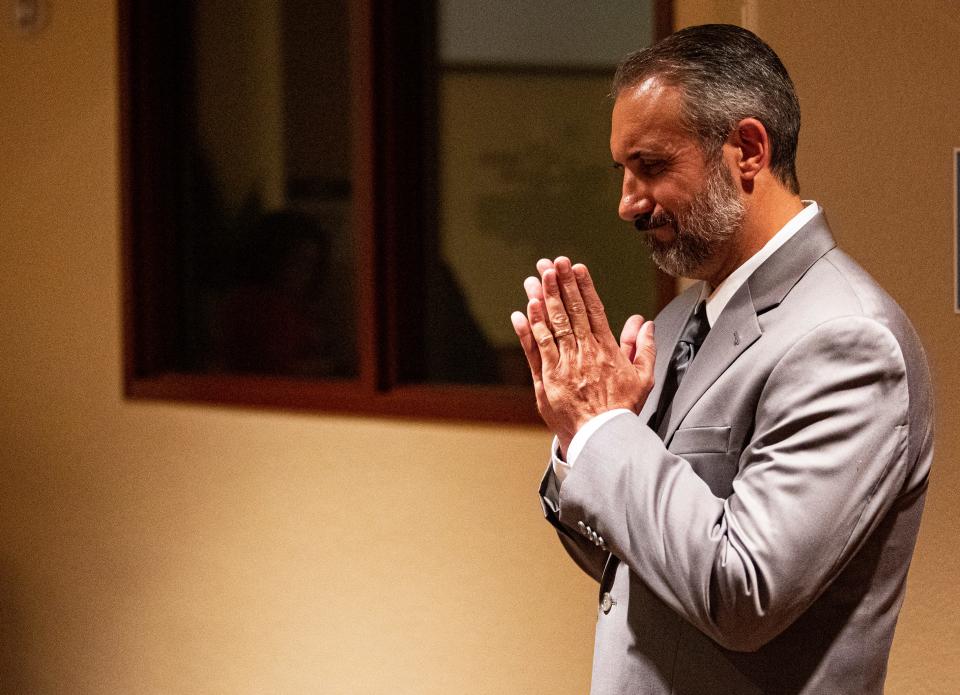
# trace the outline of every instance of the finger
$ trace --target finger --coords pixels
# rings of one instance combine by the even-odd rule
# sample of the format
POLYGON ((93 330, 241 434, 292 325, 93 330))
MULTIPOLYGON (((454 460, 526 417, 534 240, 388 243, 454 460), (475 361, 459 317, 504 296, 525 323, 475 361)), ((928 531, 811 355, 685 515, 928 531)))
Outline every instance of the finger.
POLYGON ((533 299, 528 302, 527 315, 531 331, 541 359, 541 371, 544 367, 551 368, 556 365, 559 359, 559 351, 552 332, 546 322, 546 313, 543 302, 533 299))
POLYGON ((655 334, 655 324, 651 321, 646 321, 641 327, 637 339, 634 356, 632 360, 635 367, 647 378, 652 386, 656 355, 655 334))
POLYGON ((575 264, 573 269, 586 310, 590 326, 594 335, 602 338, 608 335, 612 338, 612 332, 609 326, 604 307, 596 290, 589 272, 586 266, 582 264, 575 264))
POLYGON ((530 369, 535 387, 542 378, 542 364, 539 350, 534 337, 527 317, 522 312, 516 311, 511 314, 511 322, 519 340, 530 369))
POLYGON ((551 268, 545 271, 542 280, 544 298, 541 306, 545 317, 544 321, 549 320, 549 328, 552 328, 552 335, 556 337, 556 345, 568 349, 575 346, 577 339, 573 334, 573 330, 562 297, 556 270, 551 268))
POLYGON ((525 291, 528 299, 536 299, 543 300, 543 292, 541 283, 539 278, 531 276, 525 279, 523 285, 525 291))
MULTIPOLYGON (((539 277, 532 276, 525 279, 524 284, 524 288, 527 295, 528 299, 536 299, 542 301, 544 298, 542 284, 539 277)), ((552 268, 552 262, 542 258, 537 265, 539 269, 544 262, 552 268)), ((547 325, 552 329, 548 316, 547 318, 547 325)), ((543 265, 545 270, 547 265, 543 265)))
POLYGON ((584 340, 592 333, 584 302, 579 289, 576 276, 572 269, 572 264, 568 258, 561 256, 556 259, 554 263, 566 312, 570 321, 572 329, 578 341, 584 340))
POLYGON ((636 353, 636 345, 639 333, 644 323, 644 318, 640 315, 632 315, 626 321, 620 335, 620 352, 632 363, 636 353))
POLYGON ((554 264, 552 260, 544 258, 541 258, 536 264, 537 269, 541 276, 542 276, 545 271, 554 267, 554 264))

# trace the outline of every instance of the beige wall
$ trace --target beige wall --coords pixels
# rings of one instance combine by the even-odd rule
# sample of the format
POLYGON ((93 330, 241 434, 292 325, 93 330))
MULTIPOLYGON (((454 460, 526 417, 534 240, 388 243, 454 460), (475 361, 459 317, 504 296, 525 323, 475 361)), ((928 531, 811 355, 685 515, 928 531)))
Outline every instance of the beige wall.
MULTIPOLYGON (((536 429, 402 422, 125 402, 121 396, 115 11, 111 1, 55 4, 47 32, 24 40, 0 23, 0 494, 0 693, 584 693, 589 672, 593 587, 565 559, 540 515, 534 493, 547 437, 536 429)), ((801 171, 804 192, 825 204, 841 240, 907 306, 929 349, 939 385, 939 455, 923 530, 893 657, 888 693, 948 693, 960 679, 955 542, 958 437, 952 405, 960 398, 960 379, 949 361, 958 347, 958 317, 951 312, 949 148, 960 143, 956 57, 960 28, 951 2, 879 3, 805 3, 802 16, 791 2, 760 2, 759 26, 795 74, 805 114, 801 171)), ((739 3, 681 1, 679 19, 698 21, 739 12, 739 3)))

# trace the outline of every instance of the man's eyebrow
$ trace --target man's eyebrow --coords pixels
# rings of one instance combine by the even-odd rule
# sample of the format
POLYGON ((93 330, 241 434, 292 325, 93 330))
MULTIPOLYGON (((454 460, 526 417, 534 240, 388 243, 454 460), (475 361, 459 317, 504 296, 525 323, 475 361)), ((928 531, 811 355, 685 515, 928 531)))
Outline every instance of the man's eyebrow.
POLYGON ((667 156, 665 152, 652 148, 637 148, 637 149, 630 151, 626 157, 627 161, 633 161, 645 158, 663 158, 667 156))
MULTIPOLYGON (((629 151, 624 160, 626 162, 631 162, 643 159, 667 159, 669 155, 665 152, 644 147, 629 151)), ((618 169, 623 167, 623 163, 613 159, 612 167, 618 169)))

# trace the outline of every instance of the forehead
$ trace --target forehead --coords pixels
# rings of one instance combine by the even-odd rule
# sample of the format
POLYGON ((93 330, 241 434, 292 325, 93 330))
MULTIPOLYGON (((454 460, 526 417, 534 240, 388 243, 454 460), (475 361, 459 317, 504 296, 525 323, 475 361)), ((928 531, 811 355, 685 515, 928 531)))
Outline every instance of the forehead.
POLYGON ((616 158, 618 153, 627 153, 636 150, 655 150, 695 145, 694 138, 684 129, 681 117, 681 91, 677 87, 662 83, 655 78, 649 78, 639 84, 625 89, 616 98, 612 114, 610 147, 616 158))

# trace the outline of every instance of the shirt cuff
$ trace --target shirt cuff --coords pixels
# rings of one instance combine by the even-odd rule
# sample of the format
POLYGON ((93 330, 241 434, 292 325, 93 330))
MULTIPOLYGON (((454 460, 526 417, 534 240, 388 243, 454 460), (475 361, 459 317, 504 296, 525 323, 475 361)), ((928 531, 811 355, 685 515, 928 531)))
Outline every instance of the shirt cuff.
POLYGON ((561 457, 559 442, 558 438, 554 435, 551 448, 551 463, 554 475, 557 481, 558 488, 566 478, 572 466, 561 457))
POLYGON ((551 460, 553 471, 558 483, 562 483, 574 465, 580 453, 591 436, 605 423, 614 417, 624 413, 633 413, 627 409, 620 408, 607 411, 595 416, 578 430, 568 447, 566 461, 561 457, 558 438, 554 437, 552 445, 552 455, 551 460))

